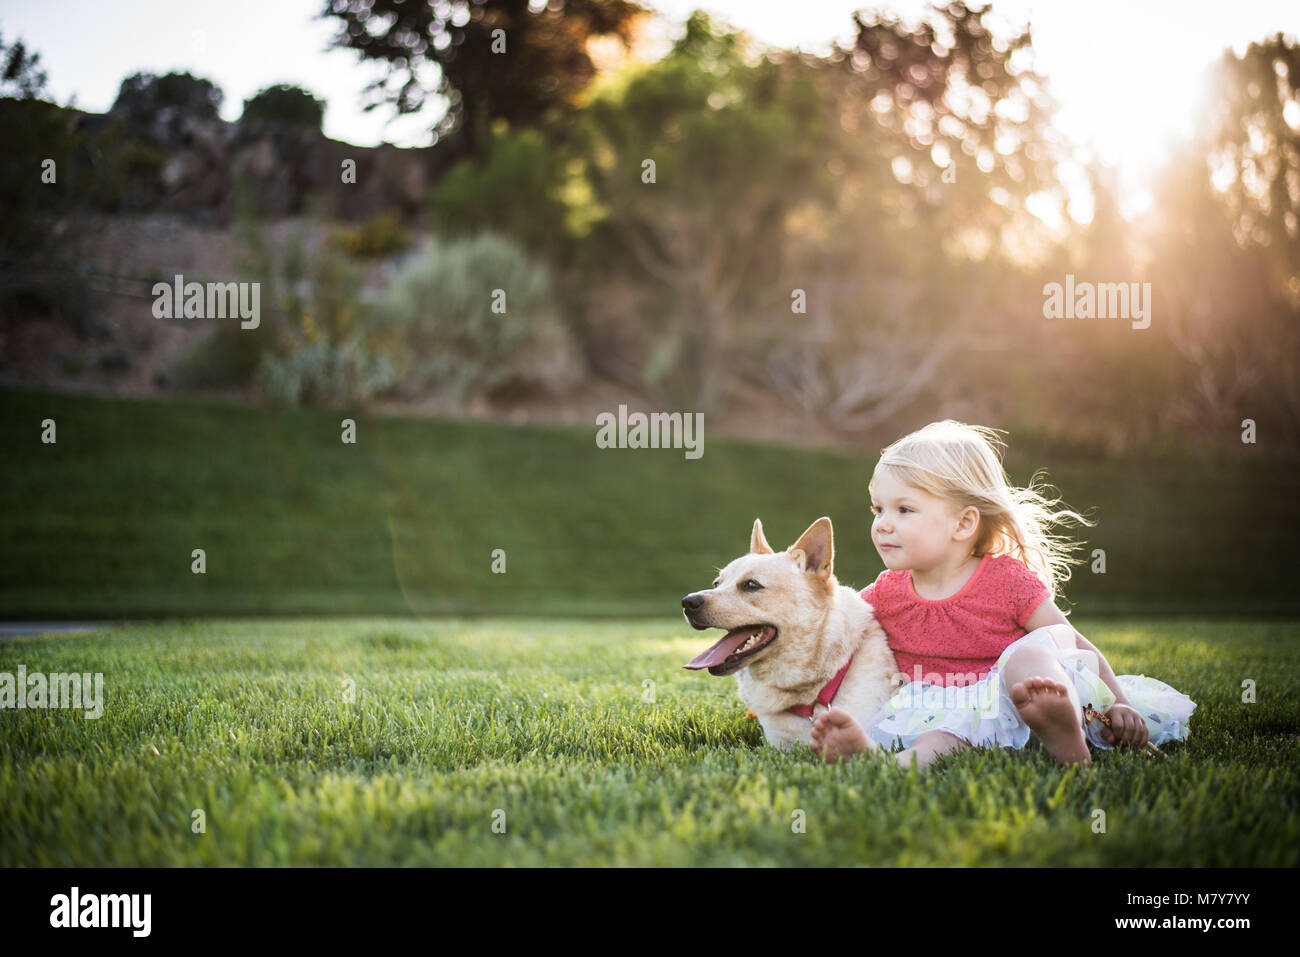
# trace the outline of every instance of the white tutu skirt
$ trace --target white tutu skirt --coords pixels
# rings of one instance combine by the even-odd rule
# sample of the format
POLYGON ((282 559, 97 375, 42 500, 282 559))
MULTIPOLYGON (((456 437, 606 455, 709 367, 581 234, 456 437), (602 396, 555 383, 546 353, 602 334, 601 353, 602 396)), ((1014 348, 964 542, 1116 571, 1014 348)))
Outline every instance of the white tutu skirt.
MULTIPOLYGON (((1031 631, 1005 648, 994 667, 975 684, 946 687, 914 681, 902 686, 866 725, 866 733, 883 748, 910 747, 922 733, 938 730, 950 732, 974 746, 1024 748, 1030 739, 1030 728, 1022 720, 1000 676, 1007 659, 1022 646, 1041 647, 1053 653, 1076 689, 1081 707, 1090 705, 1103 714, 1115 703, 1115 695, 1099 676, 1097 657, 1092 651, 1075 647, 1072 628, 1058 624, 1031 631)), ((1129 703, 1146 721, 1150 742, 1156 745, 1188 738, 1190 716, 1197 706, 1189 697, 1157 679, 1139 675, 1116 675, 1129 703)), ((1092 717, 1085 728, 1086 738, 1094 748, 1113 749, 1102 737, 1103 722, 1092 717)))

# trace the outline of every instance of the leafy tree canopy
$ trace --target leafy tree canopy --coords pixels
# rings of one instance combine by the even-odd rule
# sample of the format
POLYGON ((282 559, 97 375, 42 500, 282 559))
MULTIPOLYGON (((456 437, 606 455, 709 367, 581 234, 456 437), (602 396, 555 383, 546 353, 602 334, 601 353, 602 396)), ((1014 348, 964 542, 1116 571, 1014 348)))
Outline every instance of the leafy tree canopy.
POLYGON ((280 84, 265 88, 250 98, 245 100, 241 123, 262 123, 306 128, 320 131, 326 103, 300 87, 286 84, 280 84))
POLYGON ((554 0, 540 7, 530 0, 479 0, 427 3, 399 0, 326 0, 321 16, 339 20, 335 46, 357 51, 363 59, 385 63, 387 73, 366 88, 368 110, 388 103, 402 115, 420 110, 430 96, 446 98, 448 110, 434 128, 435 141, 459 131, 463 150, 475 156, 485 146, 493 120, 504 119, 513 127, 546 125, 568 114, 597 72, 586 50, 589 38, 613 35, 630 44, 639 21, 651 12, 627 0, 554 0))

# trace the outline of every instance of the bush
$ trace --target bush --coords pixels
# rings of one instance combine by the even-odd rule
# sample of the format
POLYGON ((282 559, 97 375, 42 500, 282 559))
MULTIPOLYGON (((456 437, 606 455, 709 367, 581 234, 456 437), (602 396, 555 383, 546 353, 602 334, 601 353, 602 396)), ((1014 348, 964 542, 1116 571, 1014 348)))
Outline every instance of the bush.
POLYGON ((410 235, 401 225, 398 215, 390 210, 384 210, 367 219, 360 227, 337 227, 331 237, 335 247, 355 257, 370 258, 386 256, 406 250, 412 245, 410 235))
POLYGON ((433 229, 444 236, 470 236, 486 230, 510 237, 537 255, 553 255, 565 239, 566 205, 558 194, 565 180, 562 157, 535 131, 525 130, 518 133, 494 134, 485 160, 465 159, 450 168, 431 192, 428 203, 433 229))
POLYGON ((180 390, 234 387, 247 384, 257 370, 260 359, 257 349, 257 340, 237 324, 225 324, 218 327, 211 336, 199 342, 182 353, 155 379, 159 385, 180 390))
POLYGON ((277 259, 272 258, 266 288, 270 290, 272 346, 262 352, 257 371, 258 381, 268 398, 290 404, 339 405, 365 401, 396 381, 392 358, 377 351, 376 329, 360 325, 363 270, 324 245, 316 254, 307 255, 301 233, 284 246, 284 254, 277 259))
POLYGON ((471 391, 491 395, 558 390, 572 383, 580 370, 569 333, 555 313, 548 269, 532 261, 517 245, 496 234, 485 233, 471 239, 434 242, 400 271, 389 290, 384 310, 389 324, 412 356, 401 374, 405 390, 421 393, 433 388, 462 403, 471 391), (504 313, 493 312, 495 290, 504 291, 504 313))
POLYGON ((240 272, 261 284, 261 327, 248 332, 232 325, 224 328, 169 369, 168 378, 179 387, 246 384, 254 377, 268 399, 285 403, 335 406, 363 402, 396 382, 394 359, 395 344, 384 340, 378 323, 363 323, 366 313, 361 300, 364 270, 322 241, 319 249, 308 250, 305 230, 300 229, 285 242, 275 243, 267 238, 253 214, 247 184, 236 178, 237 234, 241 249, 240 272))
POLYGON ((393 384, 395 380, 394 365, 389 356, 369 352, 362 336, 352 335, 341 341, 297 341, 284 354, 265 353, 258 369, 258 380, 264 392, 273 399, 289 403, 336 405, 362 402, 393 384))

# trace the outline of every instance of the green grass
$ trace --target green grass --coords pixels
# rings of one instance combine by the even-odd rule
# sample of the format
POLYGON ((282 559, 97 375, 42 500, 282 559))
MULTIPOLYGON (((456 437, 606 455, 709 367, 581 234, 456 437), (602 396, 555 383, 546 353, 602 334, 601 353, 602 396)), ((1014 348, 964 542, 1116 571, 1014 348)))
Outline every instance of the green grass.
MULTIPOLYGON (((654 615, 670 613, 684 594, 712 581, 715 569, 746 549, 753 518, 762 516, 772 545, 785 548, 820 514, 836 523, 836 572, 844 583, 865 587, 882 568, 869 537, 867 483, 879 449, 845 455, 718 439, 705 430, 704 456, 688 461, 681 450, 603 450, 595 447, 595 426, 564 428, 517 427, 462 421, 372 418, 345 412, 279 410, 215 402, 122 400, 29 391, 0 391, 0 501, 0 616, 12 618, 181 617, 285 614, 654 615), (342 444, 339 423, 346 416, 358 418, 358 445, 342 444), (56 420, 58 443, 41 444, 41 421, 56 420), (207 574, 191 574, 191 551, 206 550, 207 574), (494 549, 506 554, 506 574, 492 573, 494 549)), ((1011 479, 1022 484, 1041 467, 1074 508, 1094 510, 1099 526, 1081 532, 1091 548, 1106 550, 1106 575, 1081 566, 1067 590, 1082 614, 1232 614, 1250 617, 1300 614, 1288 531, 1300 525, 1300 470, 1265 458, 1265 447, 1242 446, 1233 432, 1218 464, 1105 459, 1059 450, 1036 452, 1031 441, 1011 436, 1011 479)))
POLYGON ((1119 671, 1160 677, 1197 701, 1189 739, 1151 760, 1132 752, 1097 752, 1092 769, 1061 769, 1042 752, 969 751, 948 756, 921 776, 865 760, 828 768, 812 752, 782 753, 767 747, 735 694, 735 682, 680 670, 704 640, 671 620, 335 620, 315 621, 208 621, 124 625, 109 632, 0 641, 0 672, 104 672, 106 713, 96 721, 66 710, 0 711, 0 866, 31 865, 1078 865, 1295 866, 1300 863, 1300 709, 1294 621, 1080 620, 1077 624, 1119 671), (1258 702, 1241 703, 1242 680, 1256 682, 1258 702), (190 830, 195 808, 206 813, 206 833, 190 830), (1092 831, 1096 808, 1106 812, 1106 833, 1092 831), (492 832, 495 810, 504 810, 506 833, 492 832), (805 813, 805 834, 791 831, 796 809, 805 813), (345 680, 355 681, 355 703, 342 699, 345 680))

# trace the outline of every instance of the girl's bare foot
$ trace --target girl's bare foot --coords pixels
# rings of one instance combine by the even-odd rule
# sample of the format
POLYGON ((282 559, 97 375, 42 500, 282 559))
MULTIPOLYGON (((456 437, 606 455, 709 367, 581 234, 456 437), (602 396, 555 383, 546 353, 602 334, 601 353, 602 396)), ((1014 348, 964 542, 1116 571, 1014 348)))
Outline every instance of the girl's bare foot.
POLYGON ((848 758, 863 751, 874 750, 878 748, 852 716, 839 708, 831 708, 815 719, 811 733, 813 750, 821 754, 827 763, 848 758))
POLYGON ((1050 754, 1063 764, 1091 765, 1091 757, 1081 724, 1065 685, 1049 678, 1033 677, 1011 687, 1010 696, 1020 715, 1050 754))

